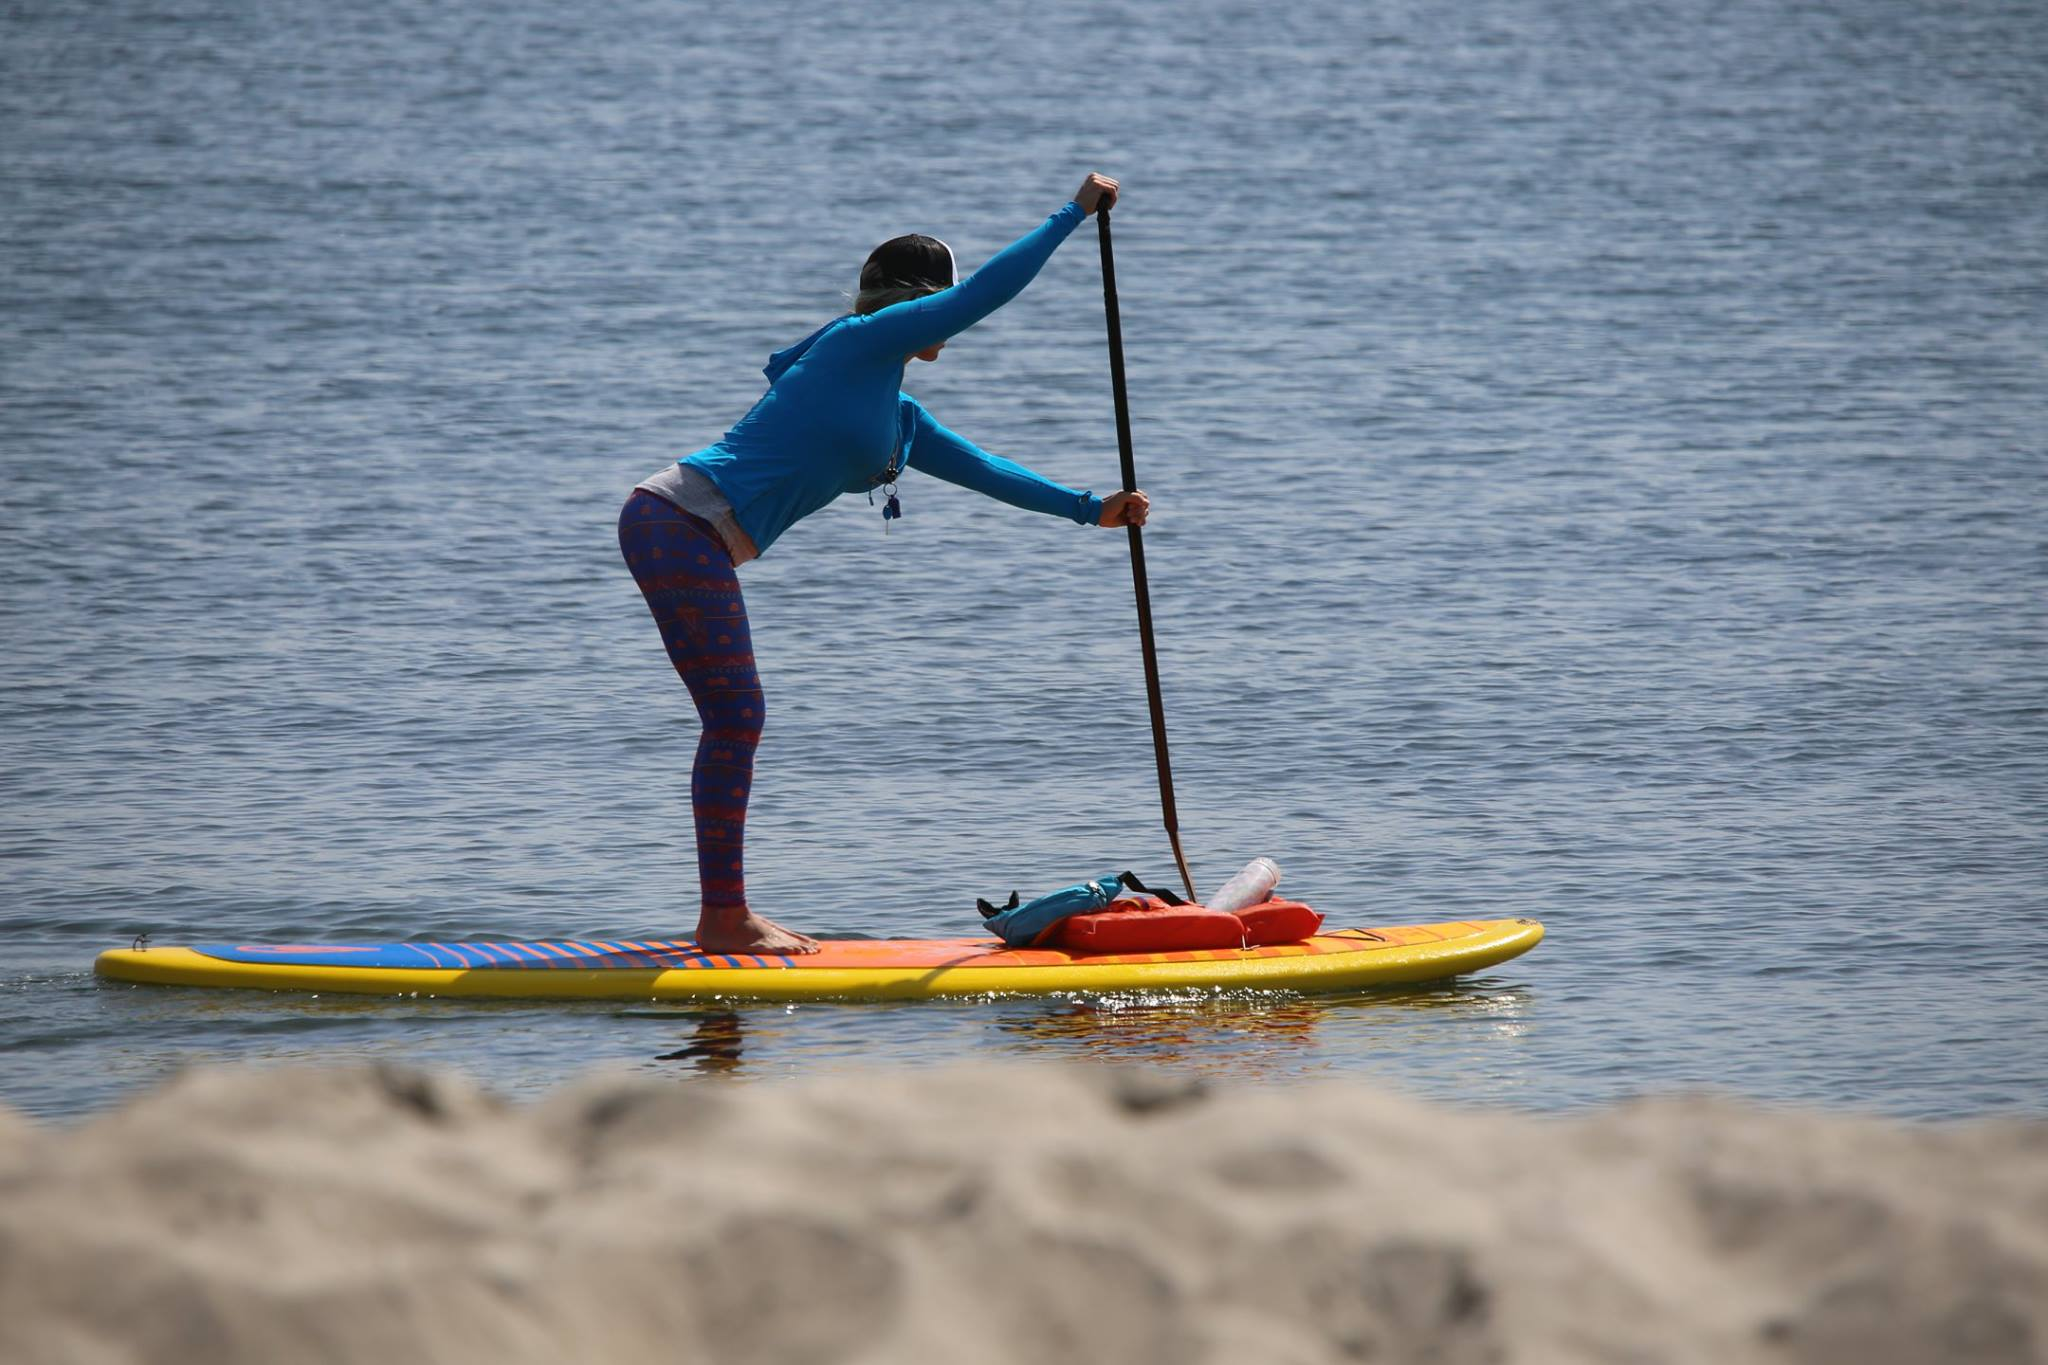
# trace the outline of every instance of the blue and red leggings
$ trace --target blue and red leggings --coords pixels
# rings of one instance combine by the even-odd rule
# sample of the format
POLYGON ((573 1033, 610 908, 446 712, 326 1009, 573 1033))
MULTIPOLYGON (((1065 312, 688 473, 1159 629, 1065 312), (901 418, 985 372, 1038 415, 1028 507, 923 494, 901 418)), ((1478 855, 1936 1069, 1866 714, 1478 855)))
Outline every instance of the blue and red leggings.
POLYGON ((694 760, 691 791, 703 902, 706 907, 738 906, 746 903, 743 855, 744 826, 756 752, 762 731, 764 707, 745 606, 730 553, 708 523, 643 490, 635 490, 622 511, 619 526, 620 549, 657 623, 672 664, 691 693, 703 725, 694 760))

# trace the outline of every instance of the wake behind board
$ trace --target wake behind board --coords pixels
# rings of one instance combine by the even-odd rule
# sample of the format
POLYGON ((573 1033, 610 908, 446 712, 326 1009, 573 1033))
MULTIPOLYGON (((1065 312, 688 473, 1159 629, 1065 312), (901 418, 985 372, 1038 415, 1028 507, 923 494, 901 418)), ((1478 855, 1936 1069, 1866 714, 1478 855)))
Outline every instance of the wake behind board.
POLYGON ((799 956, 707 954, 683 940, 489 942, 332 945, 137 947, 104 951, 94 966, 99 976, 125 982, 278 990, 521 999, 700 1000, 723 998, 905 1000, 988 994, 1054 994, 1202 988, 1245 988, 1324 992, 1442 980, 1510 960, 1536 946, 1545 931, 1535 920, 1517 919, 1345 930, 1275 947, 1083 956, 1056 949, 1006 949, 995 939, 823 941, 820 953, 799 956))

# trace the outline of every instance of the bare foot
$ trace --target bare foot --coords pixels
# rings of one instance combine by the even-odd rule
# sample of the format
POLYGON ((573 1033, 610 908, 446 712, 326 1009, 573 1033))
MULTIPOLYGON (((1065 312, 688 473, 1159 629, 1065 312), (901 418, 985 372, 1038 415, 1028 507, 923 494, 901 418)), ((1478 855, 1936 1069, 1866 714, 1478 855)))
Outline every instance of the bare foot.
POLYGON ((820 950, 815 940, 787 929, 744 908, 736 910, 716 910, 706 907, 700 915, 695 940, 701 951, 723 954, 739 953, 781 955, 811 954, 820 950))

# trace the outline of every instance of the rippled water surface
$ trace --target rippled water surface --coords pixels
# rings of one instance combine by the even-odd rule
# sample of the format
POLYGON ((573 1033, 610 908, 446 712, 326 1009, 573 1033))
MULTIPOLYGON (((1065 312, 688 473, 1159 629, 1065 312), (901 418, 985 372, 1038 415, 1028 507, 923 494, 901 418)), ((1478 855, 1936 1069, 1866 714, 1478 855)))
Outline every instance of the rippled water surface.
MULTIPOLYGON (((33 0, 0 16, 0 1100, 40 1113, 78 1113, 192 1060, 383 1056, 462 1065, 519 1092, 596 1063, 769 1078, 891 1059, 1138 1057, 1261 1083, 1335 1072, 1478 1101, 1556 1108, 1684 1086, 1928 1116, 2048 1110, 2048 24, 2035 2, 1296 4, 597 5, 33 0), (1116 239, 1140 475, 1159 509, 1147 540, 1185 842, 1206 885, 1262 853, 1340 924, 1536 915, 1551 935, 1535 954, 1457 986, 1391 996, 686 1009, 346 1000, 98 985, 92 955, 147 929, 160 941, 674 934, 695 918, 687 775, 695 722, 614 546, 615 511, 632 481, 713 438, 759 394, 762 359, 832 315, 874 241, 925 229, 975 263, 1053 210, 1090 167, 1126 180, 1116 239)), ((743 573, 771 708, 749 836, 755 904, 817 933, 888 936, 967 932, 974 898, 1135 866, 1167 880, 1123 541, 912 476, 896 530, 856 497, 809 519, 743 573)), ((948 425, 1074 486, 1117 481, 1095 247, 1084 227, 1025 295, 910 379, 948 425)))

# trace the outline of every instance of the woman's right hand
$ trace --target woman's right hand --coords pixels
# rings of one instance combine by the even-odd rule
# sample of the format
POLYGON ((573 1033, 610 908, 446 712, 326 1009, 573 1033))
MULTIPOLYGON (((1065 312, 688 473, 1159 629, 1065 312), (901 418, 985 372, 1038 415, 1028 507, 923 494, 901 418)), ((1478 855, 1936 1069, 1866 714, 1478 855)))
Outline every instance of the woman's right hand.
POLYGON ((1098 206, 1106 199, 1108 207, 1114 207, 1117 198, 1119 186, 1118 181, 1097 173, 1090 173, 1084 180, 1080 188, 1072 198, 1082 208, 1085 216, 1094 214, 1098 206))

